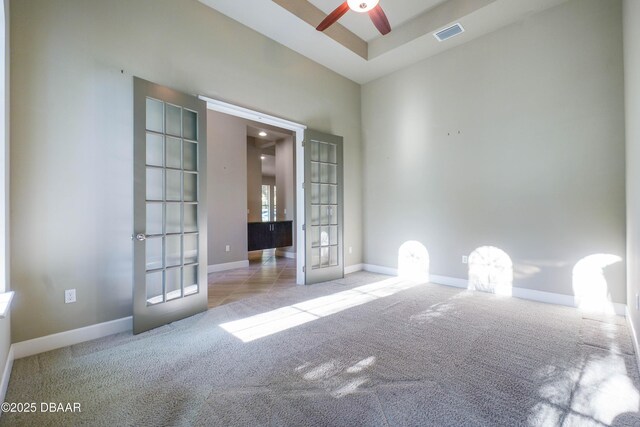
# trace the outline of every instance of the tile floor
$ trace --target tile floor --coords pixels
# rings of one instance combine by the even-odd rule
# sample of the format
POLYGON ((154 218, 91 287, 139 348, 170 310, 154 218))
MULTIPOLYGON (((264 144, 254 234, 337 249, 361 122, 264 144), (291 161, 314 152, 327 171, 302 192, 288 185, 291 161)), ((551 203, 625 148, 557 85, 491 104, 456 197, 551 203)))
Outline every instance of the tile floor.
POLYGON ((276 257, 274 249, 266 251, 258 251, 249 253, 249 267, 208 274, 208 306, 211 308, 260 294, 264 294, 276 289, 295 286, 296 272, 296 260, 282 257, 276 257))

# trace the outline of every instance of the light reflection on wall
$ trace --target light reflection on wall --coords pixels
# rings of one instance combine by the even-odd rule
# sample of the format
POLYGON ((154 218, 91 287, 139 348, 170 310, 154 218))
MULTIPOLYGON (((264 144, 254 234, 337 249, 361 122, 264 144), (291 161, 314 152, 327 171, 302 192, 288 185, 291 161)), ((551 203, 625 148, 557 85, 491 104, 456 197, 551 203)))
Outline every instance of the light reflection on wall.
POLYGON ((610 296, 604 269, 609 266, 622 261, 621 257, 610 254, 594 254, 583 258, 577 262, 573 269, 573 288, 577 306, 581 309, 585 311, 606 314, 614 314, 614 308, 610 296))
POLYGON ((429 281, 429 255, 427 250, 424 245, 417 241, 407 241, 401 245, 398 251, 398 276, 404 278, 412 280, 427 282, 429 281))
POLYGON ((484 246, 476 249, 469 255, 468 262, 469 268, 468 272, 469 276, 469 280, 468 289, 493 293, 501 295, 511 296, 512 292, 513 272, 513 263, 507 253, 500 249, 492 246, 484 246))

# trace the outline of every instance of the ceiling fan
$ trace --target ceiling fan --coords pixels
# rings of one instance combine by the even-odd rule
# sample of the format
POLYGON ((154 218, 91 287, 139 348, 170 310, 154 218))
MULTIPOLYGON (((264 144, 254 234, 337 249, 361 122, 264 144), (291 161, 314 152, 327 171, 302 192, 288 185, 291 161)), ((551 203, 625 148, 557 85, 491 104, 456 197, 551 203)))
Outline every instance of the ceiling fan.
POLYGON ((327 16, 316 28, 319 31, 323 31, 332 25, 338 20, 350 9, 353 11, 360 13, 368 12, 369 15, 373 23, 382 35, 386 35, 391 31, 391 27, 385 14, 379 4, 379 0, 347 0, 327 16))

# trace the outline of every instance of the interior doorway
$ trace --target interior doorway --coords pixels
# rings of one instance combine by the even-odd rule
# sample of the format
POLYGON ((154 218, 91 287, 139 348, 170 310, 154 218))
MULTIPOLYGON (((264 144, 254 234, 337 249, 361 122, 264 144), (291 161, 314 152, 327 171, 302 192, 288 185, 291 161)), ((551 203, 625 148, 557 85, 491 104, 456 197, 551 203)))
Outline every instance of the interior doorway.
POLYGON ((298 258, 298 216, 296 187, 297 175, 296 131, 215 110, 210 108, 207 113, 207 124, 211 131, 208 135, 208 161, 209 167, 207 175, 208 201, 208 256, 209 308, 300 283, 298 272, 298 263, 304 263, 304 257, 298 258))
MULTIPOLYGON (((303 184, 305 179, 305 156, 303 144, 307 127, 304 125, 228 103, 201 95, 199 98, 207 103, 207 110, 226 114, 232 118, 241 119, 247 119, 252 121, 284 130, 291 131, 294 136, 295 162, 295 180, 294 184, 295 190, 295 213, 296 217, 301 219, 305 217, 305 192, 303 184)), ((300 220, 295 223, 295 250, 297 262, 296 265, 296 284, 302 285, 306 283, 305 278, 304 264, 305 256, 305 234, 303 228, 303 221, 300 220)))

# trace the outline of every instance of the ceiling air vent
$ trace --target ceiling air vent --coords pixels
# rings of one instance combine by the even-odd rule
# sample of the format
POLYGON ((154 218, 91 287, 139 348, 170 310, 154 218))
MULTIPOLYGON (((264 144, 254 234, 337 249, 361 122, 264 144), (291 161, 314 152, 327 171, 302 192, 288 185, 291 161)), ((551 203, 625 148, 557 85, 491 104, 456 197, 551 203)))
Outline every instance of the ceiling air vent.
POLYGON ((435 38, 440 42, 444 41, 461 33, 464 32, 464 28, 458 23, 453 25, 434 33, 435 38))

